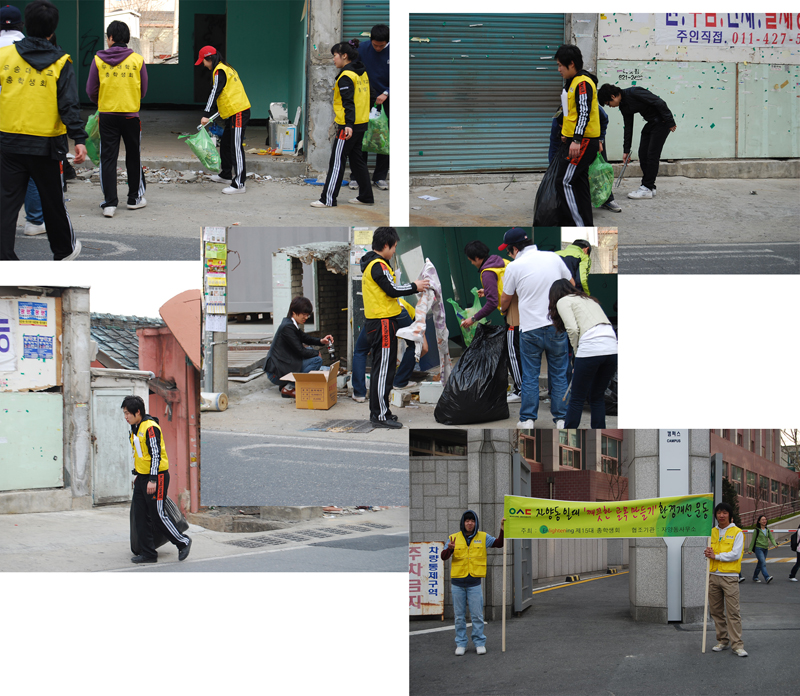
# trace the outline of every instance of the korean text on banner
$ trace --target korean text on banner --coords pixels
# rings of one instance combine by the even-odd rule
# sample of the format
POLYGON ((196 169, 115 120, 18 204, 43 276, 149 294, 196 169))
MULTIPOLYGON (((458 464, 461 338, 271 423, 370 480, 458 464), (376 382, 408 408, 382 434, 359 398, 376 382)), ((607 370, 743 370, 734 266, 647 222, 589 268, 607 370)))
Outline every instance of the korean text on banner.
POLYGON ((505 496, 504 509, 505 519, 505 539, 530 538, 609 538, 709 536, 713 525, 713 494, 706 494, 610 502, 589 502, 553 500, 514 496, 505 496))
POLYGON ((444 574, 441 556, 444 546, 444 542, 411 542, 409 546, 409 611, 411 616, 432 615, 441 615, 444 610, 444 574))

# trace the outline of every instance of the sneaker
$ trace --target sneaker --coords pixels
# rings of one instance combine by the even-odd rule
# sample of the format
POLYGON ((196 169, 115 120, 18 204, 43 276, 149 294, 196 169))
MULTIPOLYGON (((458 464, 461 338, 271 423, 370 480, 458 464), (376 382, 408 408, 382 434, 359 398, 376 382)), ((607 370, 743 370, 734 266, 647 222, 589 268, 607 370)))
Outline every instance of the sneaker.
POLYGON ((652 196, 655 197, 657 193, 657 190, 655 186, 651 189, 652 196))
POLYGON ((244 194, 246 191, 246 187, 239 187, 237 188, 232 186, 228 186, 222 190, 222 194, 244 194))
POLYGON ((364 202, 362 201, 357 198, 353 198, 348 201, 350 204, 359 205, 374 205, 374 202, 368 202, 370 203, 364 202))
POLYGON ((146 207, 147 203, 146 199, 143 197, 136 199, 134 203, 127 203, 127 209, 131 210, 140 209, 146 207))
POLYGON ((640 186, 638 189, 628 194, 628 198, 635 199, 653 199, 653 194, 652 190, 644 186, 640 186))
POLYGON ((409 390, 418 386, 418 382, 409 381, 406 385, 401 387, 395 386, 393 388, 399 391, 405 391, 409 390))
POLYGON ((46 233, 46 228, 44 223, 40 224, 36 224, 26 221, 24 231, 24 235, 29 236, 34 236, 46 233))
POLYGON ((232 179, 226 179, 216 174, 215 174, 210 177, 210 180, 214 182, 219 183, 230 185, 232 183, 232 179))
POLYGON ((769 576, 771 577, 767 578, 766 583, 768 584, 773 581, 773 576, 769 576))
POLYGON ((321 208, 333 207, 334 206, 329 206, 321 201, 320 200, 316 200, 310 203, 310 207, 321 208))
POLYGON ((746 580, 744 577, 740 576, 738 579, 738 583, 740 584, 746 580))
POLYGON ((745 648, 738 648, 740 649, 735 649, 734 648, 733 653, 740 657, 747 657, 748 653, 743 649, 745 648))
POLYGON ((383 421, 371 418, 370 421, 374 428, 398 429, 402 429, 403 424, 396 420, 390 419, 383 421))
POLYGON ((146 557, 142 555, 136 555, 131 558, 131 561, 136 564, 153 564, 157 563, 157 558, 146 557))
POLYGON ((359 403, 363 403, 367 400, 365 396, 358 396, 354 394, 351 397, 353 400, 359 403))
POLYGON ((75 248, 72 253, 63 259, 63 261, 71 261, 77 258, 81 252, 82 246, 80 241, 76 240, 75 248))
POLYGON ((191 547, 192 541, 190 537, 186 546, 179 550, 179 561, 183 561, 188 557, 191 547))
POLYGON ((720 642, 712 648, 712 651, 719 652, 720 652, 729 648, 729 644, 720 642))
POLYGON ((754 577, 753 582, 757 583, 761 583, 762 582, 759 578, 755 578, 754 577))
POLYGON ((455 651, 455 655, 458 656, 462 656, 466 653, 466 648, 464 647, 458 646, 455 651))
POLYGON ((109 218, 113 217, 116 211, 116 206, 107 206, 103 208, 103 215, 108 218, 109 218))
POLYGON ((617 213, 623 212, 621 208, 616 201, 612 200, 605 203, 601 206, 601 208, 617 213))
POLYGON ((555 425, 556 429, 560 430, 564 429, 565 422, 563 419, 559 419, 555 421, 555 425))
POLYGON ((517 402, 521 401, 521 395, 514 392, 511 392, 507 394, 507 403, 510 403, 517 402))
POLYGON ((353 190, 357 190, 359 189, 359 185, 356 181, 351 179, 349 182, 349 189, 353 190))
POLYGON ((789 580, 789 581, 794 582, 798 582, 798 579, 794 577, 790 577, 789 580))
POLYGON ((484 646, 479 646, 475 649, 478 655, 482 655, 486 654, 486 647, 484 646))
POLYGON ((526 421, 519 421, 516 426, 517 429, 535 429, 535 420, 530 419, 526 421))
POLYGON ((388 190, 388 183, 384 180, 378 180, 375 184, 376 187, 381 190, 388 190))

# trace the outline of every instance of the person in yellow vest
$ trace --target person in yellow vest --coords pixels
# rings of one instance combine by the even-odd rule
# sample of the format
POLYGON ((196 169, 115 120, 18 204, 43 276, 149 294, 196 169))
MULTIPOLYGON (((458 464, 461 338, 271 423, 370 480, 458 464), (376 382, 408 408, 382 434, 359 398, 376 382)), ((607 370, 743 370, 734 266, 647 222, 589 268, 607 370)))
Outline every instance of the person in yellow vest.
POLYGON ((583 69, 583 59, 580 49, 573 45, 561 45, 555 55, 558 71, 565 82, 561 97, 563 114, 561 135, 562 146, 558 153, 557 190, 563 226, 587 227, 593 225, 593 216, 588 174, 588 170, 598 153, 601 133, 597 92, 597 77, 583 69))
POLYGON ((98 105, 100 142, 100 180, 104 201, 100 206, 105 217, 113 217, 118 206, 117 185, 117 167, 120 139, 124 142, 126 153, 126 164, 128 184, 127 209, 132 210, 144 208, 147 202, 144 196, 146 187, 145 178, 141 163, 141 122, 139 114, 140 102, 147 92, 148 79, 144 58, 129 47, 130 33, 129 27, 122 21, 112 21, 107 28, 107 38, 108 48, 97 53, 90 67, 86 87, 87 96, 98 105))
POLYGON ((131 428, 130 441, 133 450, 135 479, 132 503, 135 515, 137 532, 141 553, 130 560, 135 564, 156 563, 158 555, 154 543, 154 531, 158 530, 178 548, 180 562, 188 557, 192 542, 190 538, 180 533, 168 515, 165 506, 169 484, 169 464, 162 432, 157 417, 146 414, 143 399, 137 396, 128 396, 123 399, 122 406, 124 418, 131 428))
POLYGON ((213 75, 212 90, 205 108, 201 124, 205 125, 216 111, 225 124, 220 146, 221 169, 219 174, 210 176, 212 181, 229 185, 221 190, 223 194, 243 194, 246 190, 246 169, 244 143, 245 130, 250 118, 250 103, 241 80, 236 70, 224 61, 220 53, 212 45, 201 48, 195 65, 203 64, 213 75))
MULTIPOLYGON (((465 253, 472 265, 479 271, 482 287, 478 294, 486 299, 484 306, 472 317, 461 322, 461 326, 467 328, 491 314, 495 309, 499 309, 503 290, 503 279, 506 268, 510 262, 497 255, 490 255, 489 247, 479 240, 474 240, 465 245, 465 253)), ((508 403, 521 401, 522 375, 522 364, 520 352, 518 311, 509 311, 504 316, 507 328, 506 336, 509 359, 509 370, 512 376, 513 388, 507 397, 508 403), (516 325, 509 319, 512 314, 516 316, 516 325)), ((516 306, 516 295, 513 302, 516 306)))
POLYGON ((370 381, 370 420, 374 427, 396 429, 403 427, 389 409, 389 398, 396 372, 398 318, 403 309, 396 298, 421 292, 429 287, 430 282, 426 279, 399 285, 389 263, 396 252, 399 236, 394 227, 378 227, 373 234, 372 250, 363 256, 360 263, 362 274, 362 293, 366 320, 364 329, 371 348, 372 366, 370 381))
POLYGON ((346 164, 349 158, 351 174, 358 184, 359 192, 358 197, 348 200, 351 204, 374 205, 374 197, 365 155, 362 149, 363 138, 368 126, 370 107, 370 86, 366 68, 359 58, 357 38, 349 41, 336 44, 331 48, 334 65, 340 71, 335 79, 333 104, 336 129, 336 138, 333 145, 326 180, 319 200, 311 202, 312 207, 323 208, 336 206, 346 164))
POLYGON ((67 133, 75 142, 75 163, 80 165, 86 158, 85 142, 87 137, 80 114, 80 105, 71 57, 49 41, 58 26, 58 9, 46 0, 36 0, 25 7, 25 24, 28 36, 11 45, 0 48, 0 260, 20 260, 14 250, 17 219, 26 194, 29 180, 33 179, 40 194, 44 223, 54 260, 73 260, 80 254, 81 244, 76 238, 65 204, 61 160, 68 150, 67 133))
POLYGON ((739 606, 739 584, 738 580, 744 548, 744 535, 741 529, 735 526, 732 521, 733 513, 731 506, 723 502, 716 506, 714 512, 717 524, 713 527, 711 535, 711 546, 705 548, 704 554, 710 563, 709 584, 708 592, 710 614, 715 623, 717 644, 711 649, 717 653, 730 647, 737 656, 744 657, 748 655, 743 646, 741 620, 739 606))
POLYGON ((466 629, 466 608, 469 603, 472 626, 471 638, 478 655, 486 654, 483 611, 482 579, 487 575, 487 548, 502 548, 504 544, 504 517, 501 521, 500 533, 496 538, 479 530, 479 518, 473 510, 467 510, 462 514, 459 532, 449 536, 447 544, 440 557, 444 562, 452 557, 450 573, 451 583, 451 593, 455 618, 455 627, 456 657, 465 655, 468 639, 466 629))

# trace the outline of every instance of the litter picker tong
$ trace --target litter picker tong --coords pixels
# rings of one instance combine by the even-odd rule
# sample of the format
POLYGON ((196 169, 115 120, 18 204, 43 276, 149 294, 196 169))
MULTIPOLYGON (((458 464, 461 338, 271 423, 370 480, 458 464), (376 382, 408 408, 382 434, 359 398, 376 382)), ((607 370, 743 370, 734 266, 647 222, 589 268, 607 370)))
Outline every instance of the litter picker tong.
POLYGON ((630 158, 629 157, 628 160, 624 162, 619 178, 616 184, 616 187, 619 187, 624 176, 629 160, 630 162, 630 158))
POLYGON ((209 120, 206 124, 202 124, 197 126, 197 130, 198 132, 206 126, 213 122, 218 116, 219 118, 219 112, 217 112, 209 118, 209 120))

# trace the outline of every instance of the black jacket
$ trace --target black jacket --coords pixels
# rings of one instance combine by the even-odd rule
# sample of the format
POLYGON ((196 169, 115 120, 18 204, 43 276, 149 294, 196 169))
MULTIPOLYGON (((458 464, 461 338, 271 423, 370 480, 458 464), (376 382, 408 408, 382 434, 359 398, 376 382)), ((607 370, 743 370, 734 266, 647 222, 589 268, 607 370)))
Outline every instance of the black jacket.
MULTIPOLYGON (((88 136, 84 129, 80 113, 80 104, 75 73, 71 61, 66 61, 57 82, 57 98, 59 115, 66 127, 68 135, 78 144, 84 144, 88 136)), ((10 153, 46 156, 61 160, 69 150, 67 136, 45 137, 23 134, 0 132, 0 148, 4 151, 10 153)), ((36 70, 44 70, 61 58, 65 53, 62 49, 41 38, 27 37, 14 44, 20 56, 36 70)))
MULTIPOLYGON (((342 104, 345 114, 345 126, 338 126, 340 130, 345 127, 351 127, 354 132, 366 132, 369 123, 355 124, 356 113, 354 97, 355 93, 355 86, 351 78, 344 76, 338 80, 338 88, 341 96, 342 104)), ((360 76, 366 72, 366 68, 361 60, 358 59, 345 66, 339 74, 345 71, 351 71, 360 76)))
MULTIPOLYGON (((399 285, 393 282, 389 274, 382 269, 380 264, 375 264, 371 270, 371 274, 372 278, 378 285, 389 297, 396 298, 415 294, 419 292, 416 283, 407 283, 399 285)), ((374 251, 370 251, 361 258, 360 265, 362 274, 365 272, 368 265, 377 258, 383 258, 374 251)))
POLYGON ((670 128, 676 125, 671 111, 666 103, 662 99, 645 88, 635 86, 621 90, 622 98, 619 108, 624 120, 624 144, 623 151, 629 154, 632 141, 633 119, 634 114, 639 113, 649 123, 662 123, 670 128))
MULTIPOLYGON (((578 109, 578 121, 573 136, 573 142, 580 144, 584 136, 586 126, 588 126, 590 118, 592 101, 597 98, 594 90, 591 85, 586 83, 586 100, 579 105, 576 97, 576 106, 578 109)), ((589 78, 596 87, 598 78, 593 74, 586 70, 582 70, 577 73, 575 77, 581 76, 585 76, 589 78)), ((564 91, 569 91, 572 81, 576 78, 572 78, 565 82, 564 91)))
POLYGON ((279 378, 290 372, 301 372, 303 360, 317 356, 318 351, 303 347, 306 345, 323 346, 321 339, 306 335, 302 330, 295 325, 292 319, 287 317, 283 319, 273 338, 271 346, 265 362, 265 371, 274 374, 279 378))

